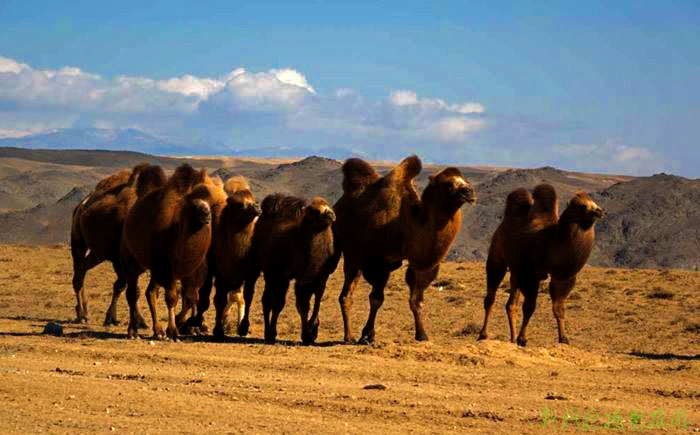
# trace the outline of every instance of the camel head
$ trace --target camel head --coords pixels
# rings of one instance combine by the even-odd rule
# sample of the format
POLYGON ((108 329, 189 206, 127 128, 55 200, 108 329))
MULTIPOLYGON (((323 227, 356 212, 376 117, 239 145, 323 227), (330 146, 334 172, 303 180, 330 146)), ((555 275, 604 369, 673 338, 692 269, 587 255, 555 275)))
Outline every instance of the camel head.
POLYGON ((200 198, 196 198, 187 202, 184 211, 189 214, 190 222, 192 223, 195 230, 207 225, 211 223, 211 209, 208 203, 204 200, 200 198))
POLYGON ((570 212, 573 220, 575 222, 584 229, 588 229, 594 224, 596 220, 605 216, 605 211, 593 201, 587 193, 583 192, 578 192, 568 203, 567 208, 570 212))
POLYGON ((226 207, 232 217, 240 223, 246 225, 252 221, 261 214, 261 209, 254 197, 245 178, 241 176, 236 176, 228 179, 223 187, 227 196, 226 203, 226 207))
POLYGON ((332 208, 325 199, 318 197, 314 197, 310 203, 305 207, 304 214, 305 212, 304 219, 311 224, 312 228, 316 231, 321 231, 326 229, 336 220, 336 216, 332 208))
POLYGON ((448 206, 458 208, 465 203, 475 204, 477 200, 476 192, 472 186, 463 176, 460 170, 454 167, 449 167, 429 177, 429 184, 425 191, 433 191, 439 203, 448 206))

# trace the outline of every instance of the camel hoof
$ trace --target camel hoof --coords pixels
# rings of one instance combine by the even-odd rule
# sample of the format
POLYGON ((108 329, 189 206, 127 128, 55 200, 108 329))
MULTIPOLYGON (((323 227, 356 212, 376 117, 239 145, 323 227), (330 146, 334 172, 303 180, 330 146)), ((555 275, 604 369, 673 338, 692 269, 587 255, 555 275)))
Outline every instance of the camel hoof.
POLYGON ((420 332, 422 333, 416 333, 415 337, 416 341, 429 341, 429 339, 426 333, 424 332, 420 332))
POLYGON ((480 341, 488 339, 488 334, 484 333, 486 332, 481 332, 477 338, 477 341, 480 341))
POLYGON ((248 320, 244 319, 245 320, 242 320, 238 326, 237 331, 238 335, 242 337, 247 336, 250 332, 250 324, 248 320))
POLYGON ((130 326, 128 329, 127 333, 127 337, 130 339, 137 339, 138 337, 138 331, 137 329, 130 326))
POLYGON ((209 326, 203 323, 199 326, 199 334, 202 335, 208 334, 210 331, 209 326))
POLYGON ((120 324, 119 320, 114 316, 109 313, 108 312, 103 323, 103 326, 116 326, 120 324))
POLYGON ((374 337, 372 336, 362 336, 357 342, 357 344, 365 345, 369 345, 373 343, 374 341, 374 337))
POLYGON ((266 344, 275 344, 276 342, 276 331, 272 331, 265 333, 265 338, 264 340, 266 344))
POLYGON ((528 340, 526 338, 522 337, 518 337, 517 340, 517 345, 522 347, 526 347, 527 345, 528 340))
POLYGON ((86 317, 82 316, 84 317, 79 317, 74 320, 73 323, 78 324, 87 324, 88 322, 88 321, 87 317, 86 317))
POLYGON ((349 345, 356 344, 357 342, 354 337, 350 336, 345 336, 343 340, 343 343, 349 345))
POLYGON ((569 345, 570 343, 568 338, 567 337, 563 337, 559 339, 559 343, 569 345))
POLYGON ((225 335, 222 327, 218 325, 214 327, 213 332, 213 339, 218 342, 223 342, 225 339, 225 335))

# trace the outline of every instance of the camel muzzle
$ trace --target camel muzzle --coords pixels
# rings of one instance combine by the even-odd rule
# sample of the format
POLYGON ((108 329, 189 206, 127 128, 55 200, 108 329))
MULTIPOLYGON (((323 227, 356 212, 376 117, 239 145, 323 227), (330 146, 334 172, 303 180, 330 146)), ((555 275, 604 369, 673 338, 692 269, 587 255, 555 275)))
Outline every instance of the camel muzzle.
POLYGON ((477 197, 476 193, 473 188, 467 186, 463 186, 465 187, 461 187, 458 191, 458 194, 459 198, 463 201, 471 204, 475 204, 477 200, 477 197))
POLYGON ((597 207, 591 211, 591 214, 597 218, 602 218, 606 216, 606 212, 601 208, 599 207, 597 207))

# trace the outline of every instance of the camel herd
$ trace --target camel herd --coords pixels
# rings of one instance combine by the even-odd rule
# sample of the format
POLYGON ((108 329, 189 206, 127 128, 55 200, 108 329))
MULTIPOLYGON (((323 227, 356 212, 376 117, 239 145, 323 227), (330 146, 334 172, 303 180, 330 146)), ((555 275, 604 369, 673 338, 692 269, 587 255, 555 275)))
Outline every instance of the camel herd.
MULTIPOLYGON (((160 167, 145 163, 105 178, 74 209, 71 230, 71 250, 74 271, 73 286, 76 297, 76 322, 88 322, 88 306, 83 285, 87 271, 104 261, 112 262, 116 277, 104 325, 118 325, 116 305, 124 289, 129 306, 128 336, 133 338, 147 325, 139 310, 139 276, 146 270, 151 272, 146 294, 154 337, 175 339, 184 331, 207 331, 203 316, 210 306, 212 289, 215 312, 213 335, 217 340, 226 336, 230 309, 237 307, 237 333, 242 336, 249 334, 250 310, 256 283, 262 273, 265 282, 262 298, 265 343, 276 342, 278 317, 285 305, 287 291, 293 279, 302 343, 311 345, 318 337, 320 304, 329 278, 343 257, 344 282, 339 297, 344 326, 344 342, 355 342, 350 319, 353 292, 361 276, 371 285, 369 315, 358 342, 371 343, 375 338, 375 323, 390 273, 408 261, 405 279, 410 291, 409 304, 415 320, 415 340, 428 340, 423 319, 424 292, 439 274, 439 268, 462 225, 461 206, 476 203, 476 191, 455 166, 434 173, 422 193, 417 192, 413 181, 423 168, 418 156, 409 156, 383 176, 364 160, 352 158, 343 163, 342 196, 333 206, 320 196, 307 200, 284 194, 267 195, 259 205, 245 178, 236 175, 224 182, 184 163, 168 178, 160 167), (162 329, 156 304, 162 287, 168 312, 168 327, 162 329), (180 313, 174 313, 181 296, 180 313)), ((487 291, 484 301, 485 317, 479 339, 488 338, 487 328, 497 289, 509 270, 511 292, 506 308, 513 343, 527 345, 526 328, 535 308, 540 282, 550 276, 549 289, 561 343, 569 343, 564 327, 565 301, 590 254, 594 240, 594 224, 604 213, 585 192, 576 194, 559 216, 557 193, 551 185, 541 183, 531 193, 523 187, 508 194, 503 220, 493 235, 486 264, 487 291), (522 301, 523 321, 516 340, 515 331, 517 310, 522 301)))

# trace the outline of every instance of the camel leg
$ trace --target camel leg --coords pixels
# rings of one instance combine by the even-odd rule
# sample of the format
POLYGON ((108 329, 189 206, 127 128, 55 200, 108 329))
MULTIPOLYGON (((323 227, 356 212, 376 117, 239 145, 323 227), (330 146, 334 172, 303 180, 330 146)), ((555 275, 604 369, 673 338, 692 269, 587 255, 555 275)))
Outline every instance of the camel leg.
POLYGON ((533 313, 534 313, 536 306, 536 302, 539 286, 539 281, 535 281, 533 282, 529 281, 526 283, 522 283, 521 288, 523 293, 524 299, 522 310, 523 310, 523 320, 519 334, 517 338, 517 345, 525 347, 527 344, 527 327, 533 313))
POLYGON ((511 270, 510 285, 510 295, 505 307, 508 319, 510 332, 510 339, 511 343, 516 343, 516 334, 518 310, 523 298, 521 297, 523 296, 518 286, 516 277, 511 270))
POLYGON ((344 281, 341 293, 339 297, 339 302, 343 319, 344 329, 344 343, 352 343, 355 341, 352 333, 352 328, 350 316, 350 311, 352 304, 352 295, 357 285, 360 275, 360 271, 358 268, 351 266, 348 262, 344 262, 344 281))
POLYGON ((228 303, 228 294, 230 290, 230 285, 222 279, 217 278, 215 284, 216 290, 214 295, 215 317, 215 323, 213 331, 213 335, 216 340, 221 340, 225 337, 224 320, 228 303))
POLYGON ((165 334, 163 330, 158 316, 157 303, 159 295, 159 288, 152 276, 145 292, 145 295, 148 303, 152 321, 153 337, 157 339, 165 339, 165 334))
POLYGON ((487 292, 484 301, 484 310, 485 312, 483 325, 478 337, 478 340, 483 340, 488 338, 488 334, 487 330, 489 321, 495 301, 497 290, 504 277, 507 270, 507 266, 493 257, 489 256, 486 263, 487 287, 487 292))
POLYGON ((318 333, 318 328, 320 323, 319 318, 320 303, 324 293, 327 279, 327 275, 323 274, 315 279, 314 281, 303 285, 295 286, 296 300, 297 310, 300 316, 301 322, 301 338, 303 344, 312 344, 316 340, 318 333), (310 309, 310 302, 312 295, 314 298, 314 308, 310 319, 308 316, 310 309))
POLYGON ((204 313, 209 309, 211 302, 211 293, 213 285, 213 276, 210 270, 209 270, 202 285, 199 289, 197 298, 196 313, 185 322, 185 327, 191 329, 195 328, 199 329, 200 333, 204 333, 208 331, 208 327, 204 324, 204 313))
POLYGON ((90 251, 86 257, 83 249, 72 248, 73 266, 74 273, 72 281, 72 285, 76 296, 76 323, 88 323, 88 304, 84 288, 84 281, 87 271, 98 265, 102 260, 98 258, 90 251))
POLYGON ((231 318, 231 312, 234 305, 236 306, 236 311, 237 317, 235 323, 235 330, 237 331, 238 327, 241 323, 245 315, 245 302, 243 294, 243 287, 241 286, 236 289, 229 291, 227 299, 227 304, 224 311, 224 317, 223 321, 226 332, 234 331, 234 324, 231 318))
POLYGON ((310 309, 310 301, 313 291, 311 285, 308 284, 304 285, 295 285, 295 294, 296 306, 300 319, 301 342, 306 345, 311 344, 313 340, 310 339, 308 329, 309 327, 308 316, 310 309))
POLYGON ((375 336, 375 323, 377 314, 384 301, 384 290, 389 277, 390 271, 380 267, 373 269, 368 269, 363 271, 366 280, 373 286, 369 296, 370 308, 368 319, 362 332, 360 342, 366 344, 373 343, 375 336))
POLYGON ((325 292, 328 275, 324 275, 315 287, 314 296, 314 306, 313 311, 308 323, 309 332, 309 337, 312 343, 317 339, 319 326, 320 325, 319 314, 321 301, 325 292))
POLYGON ((138 338, 138 329, 143 319, 138 308, 138 302, 140 295, 140 290, 138 286, 138 278, 143 273, 143 269, 137 264, 133 258, 128 255, 122 255, 122 264, 124 271, 124 277, 127 285, 126 292, 126 296, 129 307, 130 315, 129 323, 127 331, 128 338, 138 338))
MULTIPOLYGON (((117 306, 121 293, 125 290, 126 286, 126 282, 123 277, 121 273, 117 273, 117 278, 113 284, 113 288, 111 301, 106 313, 105 319, 103 324, 104 326, 117 325, 120 323, 117 317, 117 306)), ((115 271, 117 268, 115 266, 115 271)))
POLYGON ((179 300, 179 293, 177 289, 176 282, 173 280, 165 289, 165 299, 168 312, 168 325, 166 329, 166 336, 174 341, 178 341, 179 333, 176 322, 176 315, 175 310, 179 300))
POLYGON ((283 278, 265 275, 265 287, 263 292, 262 299, 265 327, 264 335, 266 344, 273 344, 276 342, 277 330, 277 324, 278 318, 286 302, 286 294, 290 281, 283 278))
POLYGON ((244 284, 243 299, 244 297, 244 310, 243 319, 239 322, 238 331, 239 336, 247 336, 250 332, 250 319, 249 321, 250 310, 255 291, 255 285, 260 274, 260 270, 254 267, 251 267, 248 274, 245 279, 244 284))
POLYGON ((431 269, 423 271, 418 271, 409 266, 406 272, 406 281, 410 289, 410 294, 409 305, 414 316, 415 326, 415 339, 418 341, 427 341, 428 337, 425 331, 422 315, 424 292, 433 280, 437 277, 439 269, 439 265, 431 269))
POLYGON ((566 280, 559 281, 552 278, 550 282, 549 289, 552 305, 553 313, 557 322, 559 339, 559 343, 569 344, 569 340, 566 335, 565 330, 565 302, 576 281, 576 275, 566 280))

